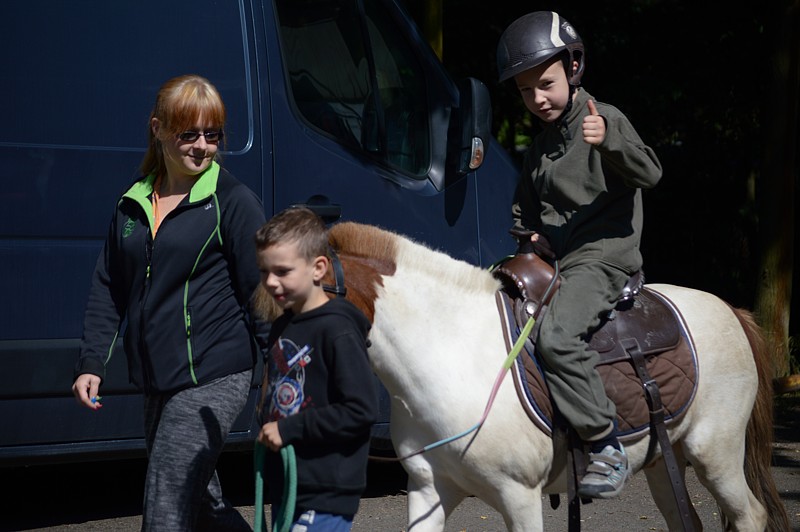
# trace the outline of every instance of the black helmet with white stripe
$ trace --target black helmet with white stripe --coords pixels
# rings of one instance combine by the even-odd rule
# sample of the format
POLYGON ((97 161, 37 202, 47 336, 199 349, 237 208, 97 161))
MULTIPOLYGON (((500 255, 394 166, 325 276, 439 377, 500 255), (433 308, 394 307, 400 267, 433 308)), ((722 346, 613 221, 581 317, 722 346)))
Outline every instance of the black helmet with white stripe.
POLYGON ((570 61, 565 65, 570 85, 578 86, 584 70, 584 48, 583 43, 577 32, 571 24, 554 12, 538 11, 520 17, 509 26, 501 36, 497 52, 497 62, 500 82, 502 82, 528 69, 535 67, 565 51, 570 61), (579 64, 576 72, 572 73, 573 60, 579 64))

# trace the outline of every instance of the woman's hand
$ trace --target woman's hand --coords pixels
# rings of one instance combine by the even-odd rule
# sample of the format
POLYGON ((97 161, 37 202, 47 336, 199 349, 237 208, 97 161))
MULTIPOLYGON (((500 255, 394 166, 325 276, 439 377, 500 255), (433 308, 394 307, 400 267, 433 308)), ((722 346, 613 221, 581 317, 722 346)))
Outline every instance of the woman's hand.
POLYGON ((80 375, 75 381, 72 387, 72 391, 78 403, 93 410, 99 410, 102 406, 98 395, 101 378, 93 374, 84 373, 80 375))

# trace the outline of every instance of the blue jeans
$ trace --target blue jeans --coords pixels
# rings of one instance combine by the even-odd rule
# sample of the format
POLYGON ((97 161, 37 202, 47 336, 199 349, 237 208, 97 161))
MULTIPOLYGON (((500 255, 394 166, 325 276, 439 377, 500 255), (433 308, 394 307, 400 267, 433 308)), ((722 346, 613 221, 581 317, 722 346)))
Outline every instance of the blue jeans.
POLYGON ((353 516, 324 513, 320 513, 313 510, 309 510, 302 513, 293 524, 289 532, 350 532, 352 526, 353 516))

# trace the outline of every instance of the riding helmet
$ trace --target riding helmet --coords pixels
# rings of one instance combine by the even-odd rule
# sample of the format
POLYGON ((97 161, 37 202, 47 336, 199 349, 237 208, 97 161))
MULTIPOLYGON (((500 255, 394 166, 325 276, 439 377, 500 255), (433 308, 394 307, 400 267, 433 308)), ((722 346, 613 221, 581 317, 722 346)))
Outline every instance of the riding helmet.
POLYGON ((580 80, 584 70, 584 48, 583 43, 577 32, 571 24, 554 12, 538 11, 523 16, 514 21, 501 36, 497 51, 497 61, 500 83, 528 69, 538 66, 558 54, 566 51, 569 55, 568 66, 577 60, 578 70, 573 74, 571 68, 567 68, 567 75, 570 85, 576 86, 580 84, 580 80))

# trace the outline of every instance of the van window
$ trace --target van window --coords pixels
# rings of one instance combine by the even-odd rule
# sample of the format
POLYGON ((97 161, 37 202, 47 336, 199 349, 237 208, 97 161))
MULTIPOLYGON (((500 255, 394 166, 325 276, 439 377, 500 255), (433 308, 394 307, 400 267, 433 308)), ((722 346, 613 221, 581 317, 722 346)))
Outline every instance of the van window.
POLYGON ((0 130, 0 149, 3 153, 0 223, 0 236, 104 237, 115 198, 138 176, 138 167, 147 143, 147 121, 158 89, 165 80, 178 75, 193 73, 208 77, 220 90, 228 111, 227 152, 241 153, 248 150, 253 138, 251 83, 242 1, 233 9, 195 9, 188 15, 184 3, 136 0, 45 2, 38 0, 14 1, 5 6, 0 25, 4 38, 25 54, 4 54, 0 80, 5 101, 3 126, 0 130), (119 152, 127 153, 124 169, 107 163, 120 160, 119 152), (106 208, 86 208, 101 200, 106 208), (202 39, 197 37, 197 27, 205 27, 202 39), (82 180, 68 179, 72 176, 83 176, 82 180))
POLYGON ((416 178, 425 178, 430 164, 427 98, 423 72, 407 42, 402 39, 381 3, 355 0, 279 0, 277 4, 280 22, 283 54, 295 104, 304 119, 318 129, 347 146, 367 153, 388 165, 416 178))

